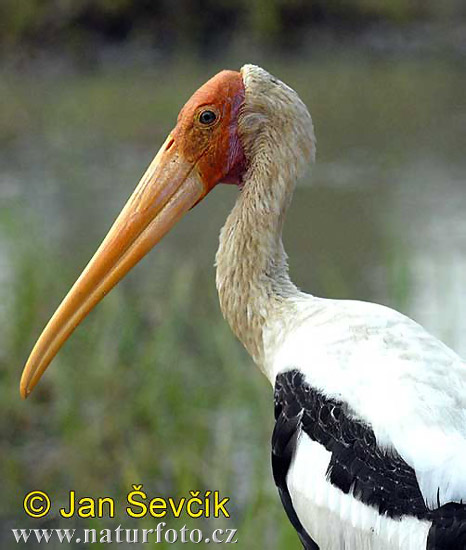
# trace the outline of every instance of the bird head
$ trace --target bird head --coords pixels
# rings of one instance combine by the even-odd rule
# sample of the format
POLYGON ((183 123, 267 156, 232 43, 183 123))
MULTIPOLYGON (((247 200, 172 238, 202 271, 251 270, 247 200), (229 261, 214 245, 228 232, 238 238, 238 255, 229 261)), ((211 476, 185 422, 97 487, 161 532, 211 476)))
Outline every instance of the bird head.
POLYGON ((243 185, 245 176, 257 153, 258 143, 269 138, 276 142, 282 132, 296 125, 297 131, 290 132, 291 142, 284 145, 291 159, 313 156, 313 133, 309 135, 310 116, 294 91, 258 67, 247 65, 240 71, 221 71, 196 91, 180 111, 175 128, 171 131, 98 249, 48 323, 30 354, 21 378, 20 391, 24 398, 28 396, 56 354, 77 326, 95 306, 147 253, 175 224, 184 214, 201 200, 220 182, 243 185))

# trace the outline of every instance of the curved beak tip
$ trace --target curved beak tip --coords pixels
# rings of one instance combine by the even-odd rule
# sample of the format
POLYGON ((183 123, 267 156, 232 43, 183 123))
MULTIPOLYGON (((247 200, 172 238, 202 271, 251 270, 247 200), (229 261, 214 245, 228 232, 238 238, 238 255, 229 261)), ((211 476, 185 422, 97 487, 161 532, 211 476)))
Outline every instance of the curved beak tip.
POLYGON ((19 387, 21 398, 23 399, 27 399, 31 393, 32 389, 30 387, 29 381, 25 380, 24 373, 21 378, 20 385, 20 389, 19 387))

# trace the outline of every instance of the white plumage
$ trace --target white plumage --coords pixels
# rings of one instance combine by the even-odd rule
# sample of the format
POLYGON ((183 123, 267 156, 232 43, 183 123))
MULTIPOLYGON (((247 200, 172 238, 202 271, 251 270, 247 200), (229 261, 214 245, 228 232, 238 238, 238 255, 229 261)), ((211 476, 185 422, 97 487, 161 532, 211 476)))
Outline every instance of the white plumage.
MULTIPOLYGON (((273 386, 285 372, 300 372, 304 377, 305 391, 311 390, 343 405, 350 418, 372 432, 382 453, 397 456, 411 469, 426 508, 422 514, 403 503, 401 517, 395 512, 383 512, 352 494, 343 492, 330 481, 332 453, 320 442, 311 440, 296 417, 298 436, 286 477, 286 487, 277 483, 290 519, 294 510, 304 529, 321 550, 342 550, 461 549, 440 541, 438 532, 428 535, 433 522, 424 517, 445 504, 466 501, 466 364, 450 349, 409 318, 389 308, 371 303, 322 299, 301 292, 290 282, 281 237, 285 215, 296 180, 303 168, 303 159, 313 160, 315 145, 312 121, 305 107, 293 91, 257 67, 247 66, 242 69, 246 88, 245 113, 238 125, 250 166, 244 177, 243 191, 222 230, 217 258, 217 284, 223 312, 235 332, 273 386), (282 494, 289 490, 291 504, 282 494)), ((288 438, 287 428, 279 427, 288 438)), ((285 458, 291 451, 282 449, 285 458)))
MULTIPOLYGON (((291 327, 284 328, 279 322, 265 328, 266 374, 273 385, 278 373, 297 368, 303 372, 308 383, 328 396, 347 403, 359 418, 371 425, 380 446, 388 450, 396 450, 414 470, 427 507, 431 509, 446 503, 466 501, 466 365, 458 355, 409 318, 387 307, 365 302, 319 299, 311 296, 300 296, 296 301, 297 310, 291 327)), ((406 518, 403 522, 381 517, 372 509, 331 486, 325 475, 331 454, 302 432, 288 477, 289 488, 299 518, 325 549, 344 548, 371 549, 425 548, 429 522, 406 518), (329 525, 325 518, 327 511, 331 516, 329 525)))
POLYGON ((312 441, 306 434, 301 433, 297 447, 294 460, 289 472, 287 481, 296 511, 304 527, 318 543, 321 550, 418 550, 426 547, 430 522, 407 517, 401 521, 382 516, 373 508, 344 493, 327 481, 326 473, 330 460, 330 453, 319 444, 312 441))

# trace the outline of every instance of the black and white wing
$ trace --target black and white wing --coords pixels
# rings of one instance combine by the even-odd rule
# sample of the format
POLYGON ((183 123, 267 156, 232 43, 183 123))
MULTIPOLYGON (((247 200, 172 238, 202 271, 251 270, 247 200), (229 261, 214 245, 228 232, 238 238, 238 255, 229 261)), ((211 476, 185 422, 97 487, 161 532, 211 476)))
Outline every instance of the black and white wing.
POLYGON ((306 549, 333 550, 466 550, 466 507, 462 504, 466 491, 466 440, 465 433, 466 367, 454 353, 411 320, 380 306, 373 306, 376 314, 367 324, 366 304, 356 305, 364 312, 365 326, 357 315, 339 317, 341 331, 326 334, 326 324, 316 318, 294 331, 275 355, 275 426, 272 444, 272 462, 275 480, 284 506, 306 549))

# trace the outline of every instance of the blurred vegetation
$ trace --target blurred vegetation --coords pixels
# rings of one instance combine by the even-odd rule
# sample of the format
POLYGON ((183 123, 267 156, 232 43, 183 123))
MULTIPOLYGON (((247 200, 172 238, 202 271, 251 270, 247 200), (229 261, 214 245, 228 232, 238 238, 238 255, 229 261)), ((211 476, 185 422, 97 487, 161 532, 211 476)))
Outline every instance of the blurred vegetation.
MULTIPOLYGON (((32 342, 49 304, 51 285, 60 284, 58 274, 63 272, 63 264, 52 259, 36 240, 33 247, 15 250, 13 266, 16 274, 5 314, 8 321, 0 361, 0 434, 2 497, 0 501, 0 544, 5 549, 11 544, 10 527, 81 527, 101 529, 122 524, 126 527, 153 528, 157 521, 149 518, 135 522, 124 515, 125 498, 133 483, 143 483, 148 496, 189 497, 189 490, 218 490, 225 496, 231 496, 232 520, 191 521, 187 516, 168 522, 167 527, 214 528, 238 527, 241 548, 256 548, 256 538, 270 537, 268 548, 288 548, 294 545, 294 534, 287 524, 269 478, 269 441, 272 418, 270 389, 232 338, 226 325, 218 322, 217 300, 212 285, 207 286, 194 265, 179 266, 175 280, 170 280, 160 268, 157 275, 165 285, 165 301, 147 288, 123 287, 115 291, 74 337, 35 394, 27 403, 20 403, 17 392, 18 358, 23 355, 25 341, 32 342), (108 520, 74 521, 59 519, 55 511, 64 504, 70 487, 83 496, 111 496, 117 500, 117 518, 111 525, 108 520), (55 516, 44 521, 30 521, 22 513, 22 497, 34 487, 46 491, 54 501, 55 516), (192 293, 192 288, 206 288, 205 292, 192 293), (149 300, 155 308, 146 308, 149 300)), ((3 219, 1 230, 21 232, 21 224, 3 219)))
MULTIPOLYGON (((213 259, 219 228, 236 193, 227 185, 192 212, 130 276, 106 298, 67 344, 27 403, 19 400, 18 383, 23 361, 55 306, 75 279, 175 119, 179 107, 206 78, 225 66, 237 67, 250 59, 243 56, 218 63, 193 63, 177 60, 168 71, 156 63, 112 67, 90 72, 0 69, 0 133, 0 480, 0 548, 11 548, 9 527, 79 527, 55 516, 46 522, 26 522, 21 505, 25 492, 38 488, 50 493, 56 510, 72 487, 82 495, 111 496, 123 504, 132 483, 142 482, 148 494, 181 497, 193 489, 214 489, 232 497, 232 520, 202 528, 237 527, 241 550, 298 548, 298 540, 284 514, 271 477, 269 444, 273 421, 272 390, 221 319, 214 283, 213 259)), ((465 73, 452 61, 374 59, 345 51, 341 56, 301 57, 291 64, 268 52, 263 65, 298 90, 312 111, 318 135, 318 164, 312 176, 317 189, 300 188, 284 233, 294 279, 303 289, 331 297, 373 299, 407 311, 411 297, 411 248, 392 238, 384 217, 392 207, 391 185, 408 177, 404 171, 412 160, 431 158, 454 168, 464 156, 465 73)), ((210 44, 231 43, 245 35, 268 48, 289 44, 310 26, 389 21, 397 26, 416 20, 443 19, 462 12, 462 2, 341 1, 173 2, 0 0, 0 42, 4 52, 62 45, 81 53, 84 42, 135 42, 169 51, 190 47, 202 54, 210 44)), ((154 528, 154 521, 127 522, 121 510, 116 519, 127 527, 154 528)), ((415 221, 406 219, 401 230, 406 240, 415 221)), ((201 527, 184 518, 170 527, 201 527)), ((107 521, 95 520, 84 527, 107 528, 107 521)))
POLYGON ((400 25, 416 22, 456 20, 466 17, 466 6, 463 0, 337 0, 79 0, 0 0, 0 48, 6 51, 40 47, 78 49, 88 46, 90 52, 98 41, 132 41, 157 48, 166 53, 176 50, 193 50, 205 54, 220 50, 246 40, 261 46, 283 49, 299 45, 308 30, 317 27, 358 30, 368 24, 378 22, 400 25))

